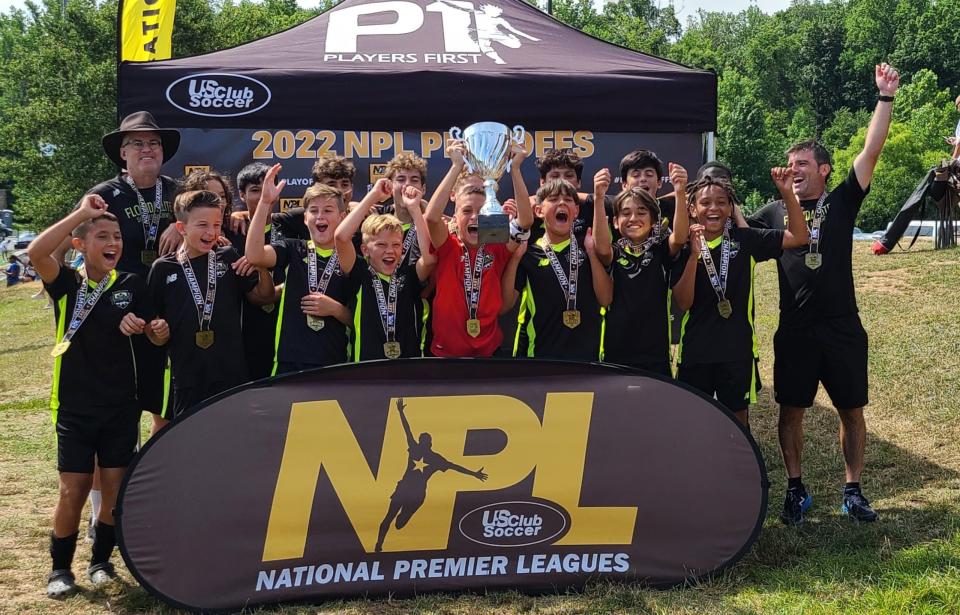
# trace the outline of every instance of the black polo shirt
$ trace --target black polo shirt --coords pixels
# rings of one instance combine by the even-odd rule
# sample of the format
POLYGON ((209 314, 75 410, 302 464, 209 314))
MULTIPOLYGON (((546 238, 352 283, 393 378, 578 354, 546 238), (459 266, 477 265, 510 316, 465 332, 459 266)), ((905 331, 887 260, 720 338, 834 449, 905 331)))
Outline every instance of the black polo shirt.
MULTIPOLYGON (((779 257, 782 252, 783 231, 735 227, 730 230, 731 248, 725 297, 731 302, 732 314, 729 318, 722 317, 717 308, 719 300, 711 284, 702 259, 698 260, 693 304, 682 320, 678 363, 689 364, 720 363, 749 359, 757 356, 757 342, 754 329, 753 274, 756 263, 779 257)), ((719 275, 721 266, 721 236, 707 243, 719 275)), ((689 258, 689 248, 685 249, 673 268, 678 281, 689 258)))
POLYGON ((646 252, 638 252, 629 247, 614 244, 614 259, 610 267, 614 286, 614 296, 612 304, 606 309, 603 336, 603 357, 605 362, 627 365, 648 364, 670 360, 670 296, 672 260, 668 238, 664 238, 646 252))
MULTIPOLYGON (((135 193, 122 175, 94 186, 87 194, 98 194, 107 202, 109 212, 115 215, 118 219, 123 241, 123 250, 117 266, 118 270, 138 274, 145 280, 149 274, 150 266, 143 263, 141 253, 145 248, 145 239, 146 229, 142 223, 140 205, 135 193)), ((173 201, 178 188, 177 182, 169 177, 161 176, 162 192, 162 207, 156 241, 152 249, 157 252, 160 238, 169 225, 173 222, 173 201)), ((138 189, 152 215, 155 204, 155 185, 148 188, 138 189)))
MULTIPOLYGON (((231 266, 240 256, 233 247, 217 247, 217 287, 210 329, 215 337, 213 345, 205 349, 197 347, 195 335, 199 330, 199 311, 175 252, 160 258, 152 266, 148 283, 149 295, 158 318, 165 318, 170 328, 170 338, 167 346, 172 366, 174 388, 202 387, 210 383, 240 383, 248 380, 241 333, 241 305, 245 294, 257 286, 259 276, 256 272, 240 278, 231 266)), ((190 260, 201 294, 206 297, 208 258, 206 254, 190 260)))
MULTIPOLYGON (((381 319, 376 295, 373 284, 379 284, 383 290, 385 300, 389 300, 389 277, 379 274, 373 277, 365 260, 358 257, 349 276, 357 289, 353 310, 354 320, 352 347, 354 362, 386 358, 383 346, 386 341, 386 336, 381 319)), ((401 346, 401 358, 422 357, 420 333, 421 293, 424 287, 417 274, 416 267, 405 262, 399 266, 394 276, 398 277, 396 327, 396 340, 401 346)))
MULTIPOLYGON (((75 334, 68 349, 54 361, 51 407, 55 411, 61 406, 72 408, 114 408, 128 405, 137 400, 137 385, 131 338, 119 331, 120 322, 128 312, 144 318, 149 318, 146 287, 142 278, 133 274, 114 271, 109 274, 111 280, 91 312, 75 334)), ((53 301, 59 343, 69 324, 83 278, 76 270, 62 266, 53 283, 43 285, 53 301)), ((98 284, 88 281, 88 297, 98 284)))
MULTIPOLYGON (((348 358, 348 334, 345 325, 332 316, 323 317, 324 327, 316 332, 307 325, 307 317, 301 307, 301 299, 309 293, 308 241, 296 239, 286 239, 281 242, 271 244, 276 254, 276 270, 283 271, 286 280, 280 304, 276 333, 275 361, 315 366, 323 366, 346 362, 348 358)), ((330 279, 325 294, 342 304, 348 306, 357 288, 338 265, 330 279)), ((317 270, 318 282, 334 251, 315 247, 317 255, 317 270)))
MULTIPOLYGON (((853 228, 862 203, 869 191, 861 188, 852 167, 845 180, 828 195, 825 201, 826 214, 820 225, 819 252, 822 256, 822 265, 817 269, 811 269, 805 265, 805 256, 809 251, 809 245, 786 250, 778 261, 780 297, 780 327, 800 327, 816 322, 856 314, 858 310, 854 288, 852 258, 853 228)), ((756 227, 782 230, 786 228, 786 207, 782 201, 775 201, 766 205, 748 219, 749 225, 756 227)), ((800 202, 808 223, 813 219, 817 200, 805 200, 800 202)))
POLYGON ((570 240, 545 248, 539 243, 531 243, 521 259, 518 269, 515 288, 522 292, 520 316, 524 321, 518 325, 518 340, 515 345, 514 356, 595 361, 599 360, 601 320, 600 309, 593 287, 591 267, 587 253, 580 243, 577 279, 577 299, 576 308, 580 313, 580 324, 572 329, 564 325, 562 316, 567 307, 566 297, 545 250, 550 248, 554 251, 565 274, 569 275, 569 256, 570 240), (522 348, 519 339, 525 335, 525 344, 522 348))

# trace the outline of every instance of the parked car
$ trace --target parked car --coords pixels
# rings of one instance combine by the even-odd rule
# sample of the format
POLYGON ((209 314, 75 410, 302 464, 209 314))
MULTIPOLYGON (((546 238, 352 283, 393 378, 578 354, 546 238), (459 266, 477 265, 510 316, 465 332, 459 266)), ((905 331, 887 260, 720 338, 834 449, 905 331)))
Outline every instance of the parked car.
POLYGON ((875 237, 871 233, 867 233, 863 232, 860 228, 854 226, 853 233, 853 241, 874 241, 875 237))
POLYGON ((14 245, 14 249, 26 249, 29 245, 37 236, 37 234, 33 232, 28 231, 20 234, 15 240, 14 245))

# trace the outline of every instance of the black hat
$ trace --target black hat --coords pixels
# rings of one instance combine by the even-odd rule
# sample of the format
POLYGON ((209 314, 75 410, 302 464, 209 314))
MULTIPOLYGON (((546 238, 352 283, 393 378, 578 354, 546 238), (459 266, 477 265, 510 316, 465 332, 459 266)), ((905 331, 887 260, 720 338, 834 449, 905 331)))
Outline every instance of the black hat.
POLYGON ((120 147, 125 133, 143 131, 155 132, 160 135, 163 151, 163 157, 165 161, 173 157, 179 148, 180 140, 180 133, 174 129, 162 129, 158 127, 152 115, 145 111, 140 111, 129 114, 122 120, 118 129, 105 135, 102 139, 102 145, 107 156, 120 168, 125 168, 125 162, 120 156, 120 147))

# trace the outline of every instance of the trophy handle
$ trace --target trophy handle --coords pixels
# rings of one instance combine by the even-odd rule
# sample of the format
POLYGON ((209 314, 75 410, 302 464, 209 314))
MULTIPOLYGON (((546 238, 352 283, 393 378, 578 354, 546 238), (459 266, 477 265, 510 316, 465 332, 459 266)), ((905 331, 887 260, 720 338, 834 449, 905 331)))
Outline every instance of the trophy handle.
MULTIPOLYGON (((449 133, 450 137, 458 141, 463 140, 463 136, 462 131, 459 127, 454 126, 449 129, 449 133)), ((464 156, 464 162, 468 173, 474 173, 474 170, 467 156, 464 156)))
POLYGON ((525 145, 526 132, 523 126, 519 125, 513 126, 513 140, 521 144, 525 145))

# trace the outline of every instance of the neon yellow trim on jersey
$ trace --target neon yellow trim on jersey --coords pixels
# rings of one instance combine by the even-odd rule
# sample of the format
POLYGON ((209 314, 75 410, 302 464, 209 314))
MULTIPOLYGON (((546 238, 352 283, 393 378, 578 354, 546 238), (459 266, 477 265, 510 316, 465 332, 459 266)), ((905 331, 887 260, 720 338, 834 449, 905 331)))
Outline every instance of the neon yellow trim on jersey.
POLYGON ((535 301, 529 279, 526 283, 524 294, 525 303, 528 303, 529 321, 527 325, 528 344, 526 356, 531 358, 535 357, 535 345, 536 333, 534 324, 534 320, 536 309, 535 301))
POLYGON ((515 332, 515 336, 512 355, 515 359, 518 355, 520 334, 525 322, 526 308, 526 291, 525 289, 520 299, 520 309, 518 310, 517 325, 515 332))
POLYGON ((707 246, 711 249, 715 248, 720 245, 723 239, 723 234, 717 237, 712 240, 707 241, 707 246))
MULTIPOLYGON (((288 284, 284 283, 279 306, 279 313, 275 333, 274 358, 273 367, 271 371, 271 376, 277 375, 279 359, 279 347, 281 336, 282 327, 284 315, 284 307, 287 294, 288 284)), ((287 280, 289 275, 289 265, 285 268, 284 279, 287 280)))
POLYGON ((677 366, 679 366, 682 362, 683 343, 684 341, 686 326, 689 319, 690 309, 684 315, 681 325, 680 339, 678 347, 677 356, 677 366))
POLYGON ((171 362, 168 355, 164 371, 164 376, 163 395, 161 409, 161 417, 169 420, 171 417, 167 416, 170 414, 169 409, 172 376, 171 369, 171 362))
POLYGON ((604 361, 605 355, 605 342, 606 324, 606 320, 607 308, 601 307, 600 311, 601 317, 601 333, 600 337, 599 358, 600 362, 604 361))
POLYGON ((421 356, 424 356, 426 342, 427 324, 430 312, 430 304, 427 299, 421 298, 423 309, 421 323, 421 338, 420 342, 421 356))
POLYGON ((382 280, 388 283, 392 281, 393 276, 388 275, 380 273, 381 272, 376 272, 378 277, 382 280))
POLYGON ((748 298, 747 316, 751 331, 752 343, 752 353, 754 358, 759 358, 758 341, 754 320, 754 273, 756 262, 752 255, 750 258, 750 286, 748 298))
POLYGON ((353 347, 353 358, 354 362, 360 362, 361 333, 360 329, 363 297, 362 296, 363 290, 362 285, 357 294, 356 308, 354 311, 354 333, 356 337, 353 347))
MULTIPOLYGON (((55 426, 57 418, 57 412, 60 406, 59 397, 59 386, 60 382, 61 366, 63 354, 55 357, 50 402, 52 414, 52 421, 55 426)), ((56 343, 60 343, 64 335, 66 326, 66 318, 67 296, 63 295, 58 301, 59 312, 57 322, 56 343)))
POLYGON ((550 244, 545 236, 538 242, 541 248, 551 247, 555 252, 561 252, 569 246, 570 240, 571 239, 567 239, 559 243, 555 244, 550 244))

